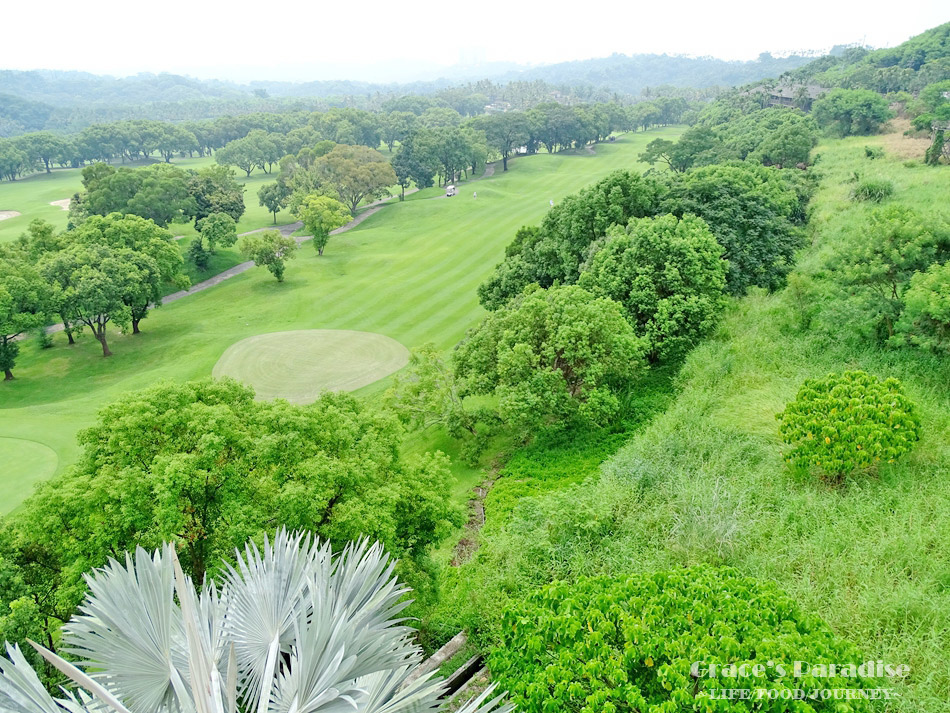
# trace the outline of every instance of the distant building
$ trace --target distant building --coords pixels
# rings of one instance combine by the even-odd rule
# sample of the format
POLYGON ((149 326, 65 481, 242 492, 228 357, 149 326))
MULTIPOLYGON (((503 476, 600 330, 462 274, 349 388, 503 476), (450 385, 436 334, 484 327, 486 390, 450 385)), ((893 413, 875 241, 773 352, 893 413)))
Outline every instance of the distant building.
POLYGON ((785 85, 773 87, 760 86, 753 89, 748 93, 768 93, 768 106, 779 107, 799 108, 805 111, 810 111, 813 101, 829 90, 818 85, 800 85, 785 85))
POLYGON ((484 106, 484 112, 489 114, 492 113, 503 113, 511 110, 511 106, 510 102, 504 101, 497 101, 484 106))

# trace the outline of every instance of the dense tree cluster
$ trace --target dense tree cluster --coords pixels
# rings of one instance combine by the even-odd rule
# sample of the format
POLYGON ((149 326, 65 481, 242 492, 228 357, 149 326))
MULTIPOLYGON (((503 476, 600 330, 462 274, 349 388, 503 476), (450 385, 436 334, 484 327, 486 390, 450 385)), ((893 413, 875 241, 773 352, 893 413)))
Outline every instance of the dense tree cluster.
POLYGON ((412 573, 424 565, 429 547, 460 521, 460 513, 448 498, 450 474, 446 457, 438 453, 405 458, 400 455, 401 429, 395 419, 372 412, 348 394, 326 394, 312 404, 298 407, 281 400, 257 402, 252 391, 229 380, 161 384, 126 395, 102 410, 94 426, 80 433, 81 457, 65 474, 43 484, 25 507, 0 529, 0 594, 6 611, 18 612, 15 617, 0 616, 0 636, 10 640, 35 639, 53 644, 58 625, 72 614, 86 592, 83 575, 124 550, 159 547, 164 540, 182 543, 178 553, 185 571, 199 580, 243 543, 273 531, 275 521, 341 544, 365 535, 380 541, 402 561, 401 570, 413 581, 412 573))
POLYGON ((114 166, 99 162, 83 168, 83 190, 74 196, 70 203, 70 223, 74 226, 80 225, 88 216, 97 215, 103 216, 115 212, 136 215, 147 218, 164 227, 171 223, 194 219, 196 223, 214 213, 225 213, 237 222, 244 212, 243 186, 237 183, 231 170, 218 166, 205 168, 198 171, 182 169, 172 165, 158 164, 136 169, 114 166))
POLYGON ((35 170, 51 171, 54 166, 79 167, 95 162, 137 161, 157 157, 168 163, 176 156, 215 155, 218 162, 251 173, 256 169, 270 173, 281 158, 323 141, 378 149, 382 143, 392 152, 414 132, 467 128, 490 134, 488 144, 506 160, 512 150, 524 144, 532 154, 542 146, 553 151, 605 138, 609 131, 635 129, 680 122, 689 105, 684 97, 661 95, 635 104, 605 103, 563 103, 564 96, 552 101, 550 89, 522 107, 526 110, 485 113, 490 99, 476 91, 449 99, 407 95, 384 103, 375 111, 346 107, 317 112, 297 111, 281 113, 264 112, 175 123, 148 119, 136 119, 91 125, 72 135, 41 131, 0 139, 0 179, 15 180, 35 170), (518 132, 499 128, 505 116, 518 116, 518 132))
POLYGON ((108 324, 116 325, 135 334, 140 333, 140 325, 151 307, 158 305, 169 287, 185 288, 190 283, 183 271, 183 258, 170 233, 152 220, 131 214, 111 213, 105 216, 91 215, 78 227, 57 235, 49 224, 38 220, 31 223, 29 232, 0 251, 0 271, 5 273, 0 298, 0 357, 7 380, 11 378, 18 347, 15 338, 30 328, 43 328, 58 319, 72 344, 75 328, 88 327, 100 344, 104 356, 111 356, 107 335, 108 324))
POLYGON ((802 243, 801 226, 806 218, 805 209, 813 187, 802 171, 771 168, 746 161, 705 166, 681 173, 642 176, 622 170, 566 199, 549 211, 539 227, 523 227, 506 250, 506 257, 488 280, 479 287, 479 297, 484 307, 494 310, 519 293, 527 284, 536 283, 543 287, 576 282, 586 262, 612 225, 625 226, 630 219, 672 214, 681 217, 692 214, 702 218, 724 249, 729 265, 727 284, 729 291, 739 295, 752 285, 773 289, 780 286, 791 265, 794 252, 802 243))
POLYGON ((881 94, 902 91, 917 92, 929 84, 940 81, 950 79, 950 67, 947 62, 947 49, 950 38, 950 22, 924 32, 895 47, 870 51, 861 47, 848 48, 841 52, 825 56, 796 70, 789 72, 787 76, 791 81, 817 84, 822 86, 870 90, 881 94))

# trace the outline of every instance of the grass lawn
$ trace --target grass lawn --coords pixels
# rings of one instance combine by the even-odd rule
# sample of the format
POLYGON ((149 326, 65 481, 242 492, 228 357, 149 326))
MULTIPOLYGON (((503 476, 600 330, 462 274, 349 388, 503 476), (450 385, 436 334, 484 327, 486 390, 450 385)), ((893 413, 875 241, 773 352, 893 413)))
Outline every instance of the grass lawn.
MULTIPOLYGON (((86 332, 69 348, 63 335, 56 335, 54 349, 40 351, 32 339, 25 342, 11 383, 0 383, 0 437, 30 439, 44 443, 56 453, 60 470, 76 458, 75 431, 92 423, 96 410, 126 391, 142 388, 162 379, 181 381, 211 376, 213 365, 232 344, 257 334, 298 329, 347 329, 383 334, 410 348, 430 341, 447 350, 484 314, 474 291, 501 259, 518 226, 540 222, 552 199, 556 201, 615 170, 633 166, 646 144, 657 137, 676 138, 681 128, 624 135, 615 142, 597 145, 595 155, 540 154, 511 161, 509 171, 478 182, 478 200, 464 194, 452 199, 395 201, 354 229, 331 239, 322 258, 306 243, 289 265, 282 285, 263 269, 250 270, 211 289, 155 310, 143 323, 141 336, 109 334, 113 357, 104 360, 97 342, 86 332)), ((31 181, 42 186, 43 178, 0 185, 0 203, 9 188, 22 192, 31 181)), ((248 214, 253 214, 252 185, 272 178, 255 174, 248 183, 248 214)), ((385 379, 356 392, 372 396, 386 386, 385 379)), ((27 493, 25 489, 20 497, 0 503, 0 511, 12 510, 27 493)), ((460 466, 456 473, 469 481, 476 475, 460 466)), ((2 207, 29 212, 25 196, 21 204, 2 207)), ((241 230, 260 226, 241 222, 241 230)), ((59 190, 50 200, 69 194, 59 190)))
POLYGON ((282 398, 294 403, 312 403, 325 391, 354 391, 398 371, 408 363, 409 352, 402 344, 384 335, 346 330, 293 330, 256 335, 240 341, 229 347, 215 365, 211 374, 216 378, 231 377, 252 387, 259 399, 282 398))

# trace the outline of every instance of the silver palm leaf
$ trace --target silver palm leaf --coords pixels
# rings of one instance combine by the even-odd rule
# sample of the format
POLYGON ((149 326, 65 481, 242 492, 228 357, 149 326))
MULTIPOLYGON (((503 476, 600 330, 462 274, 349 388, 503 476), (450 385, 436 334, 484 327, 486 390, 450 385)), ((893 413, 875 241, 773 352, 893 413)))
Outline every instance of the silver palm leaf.
MULTIPOLYGON (((219 588, 209 580, 198 590, 183 572, 171 544, 151 555, 140 548, 122 564, 113 560, 88 578, 90 593, 78 614, 63 629, 63 649, 80 660, 76 666, 36 644, 30 643, 50 662, 82 688, 77 695, 66 691, 61 699, 49 695, 17 646, 7 646, 9 659, 0 658, 0 711, 23 713, 411 713, 442 710, 443 681, 430 675, 412 677, 423 656, 399 614, 408 605, 403 596, 408 590, 394 576, 394 563, 379 545, 359 541, 335 556, 328 545, 305 535, 281 531, 260 550, 250 543, 227 571, 219 588)), ((507 713, 514 708, 488 690, 462 707, 465 713, 507 713)))

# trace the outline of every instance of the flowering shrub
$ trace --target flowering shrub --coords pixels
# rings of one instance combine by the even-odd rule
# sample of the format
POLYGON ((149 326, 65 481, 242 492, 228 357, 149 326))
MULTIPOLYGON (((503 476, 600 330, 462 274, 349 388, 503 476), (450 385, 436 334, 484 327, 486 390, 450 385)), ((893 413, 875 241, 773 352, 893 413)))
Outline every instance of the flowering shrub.
POLYGON ((852 473, 873 471, 882 462, 891 463, 910 450, 919 437, 920 425, 913 405, 904 395, 899 381, 892 378, 881 380, 863 371, 850 371, 840 374, 830 374, 821 379, 806 380, 794 400, 777 417, 781 422, 780 431, 784 441, 793 446, 785 458, 790 465, 816 471, 831 479, 838 480, 852 473))
POLYGON ((869 700, 824 698, 821 690, 885 688, 894 684, 886 680, 847 675, 816 675, 815 666, 825 663, 860 665, 864 660, 854 646, 835 636, 824 622, 801 611, 794 601, 770 582, 743 577, 734 569, 703 566, 637 575, 626 579, 602 577, 546 586, 504 615, 501 644, 488 658, 493 678, 511 693, 521 712, 528 713, 571 711, 582 713, 681 713, 687 711, 748 711, 752 710, 853 713, 874 710, 869 700), (720 698, 721 689, 751 689, 748 700, 720 698), (795 701, 791 692, 798 690, 816 696, 795 701), (796 676, 795 661, 809 663, 796 676))

